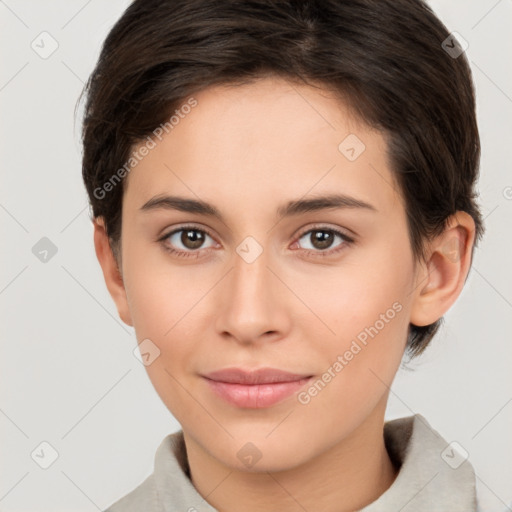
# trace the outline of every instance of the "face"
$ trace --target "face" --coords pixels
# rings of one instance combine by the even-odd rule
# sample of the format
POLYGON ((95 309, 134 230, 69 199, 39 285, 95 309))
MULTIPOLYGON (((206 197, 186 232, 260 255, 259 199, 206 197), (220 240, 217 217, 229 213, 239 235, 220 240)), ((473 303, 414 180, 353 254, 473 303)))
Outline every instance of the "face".
POLYGON ((384 137, 351 117, 344 105, 326 91, 268 78, 239 87, 213 87, 194 96, 197 103, 132 170, 127 178, 122 213, 122 271, 129 321, 134 326, 139 343, 145 339, 154 360, 145 368, 158 394, 192 440, 214 458, 231 467, 246 468, 245 454, 261 457, 257 469, 274 471, 294 467, 346 440, 375 415, 383 415, 387 393, 405 348, 416 277, 403 203, 388 165, 384 137))

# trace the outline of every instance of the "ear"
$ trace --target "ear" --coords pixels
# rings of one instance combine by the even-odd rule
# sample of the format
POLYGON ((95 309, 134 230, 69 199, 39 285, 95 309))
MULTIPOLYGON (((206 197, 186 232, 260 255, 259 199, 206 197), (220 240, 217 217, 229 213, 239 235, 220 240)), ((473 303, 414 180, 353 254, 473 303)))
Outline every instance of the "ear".
POLYGON ((106 285, 110 294, 116 305, 120 318, 128 325, 133 326, 129 308, 123 279, 116 260, 112 251, 104 223, 104 219, 101 217, 93 219, 94 231, 94 242, 96 255, 101 266, 106 285))
POLYGON ((418 326, 430 325, 440 319, 452 305, 461 293, 471 265, 473 245, 475 240, 475 224, 473 218, 465 212, 459 211, 449 218, 446 228, 443 232, 428 244, 427 260, 418 267, 415 295, 411 310, 411 324, 418 326))

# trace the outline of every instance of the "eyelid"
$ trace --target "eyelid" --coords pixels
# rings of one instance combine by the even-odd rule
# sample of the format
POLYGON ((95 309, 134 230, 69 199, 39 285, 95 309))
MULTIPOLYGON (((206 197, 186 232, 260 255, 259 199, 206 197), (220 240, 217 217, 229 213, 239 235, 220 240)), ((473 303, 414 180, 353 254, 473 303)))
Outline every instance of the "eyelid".
POLYGON ((163 234, 161 238, 165 239, 177 232, 183 231, 188 229, 200 231, 204 232, 209 235, 212 239, 216 239, 213 235, 209 230, 209 229, 202 226, 191 224, 183 224, 175 228, 170 231, 163 234))
POLYGON ((327 223, 315 223, 317 224, 310 225, 302 230, 296 235, 293 237, 299 239, 305 234, 311 231, 318 230, 332 231, 338 233, 349 241, 354 242, 356 237, 355 233, 348 229, 337 226, 331 226, 327 223))

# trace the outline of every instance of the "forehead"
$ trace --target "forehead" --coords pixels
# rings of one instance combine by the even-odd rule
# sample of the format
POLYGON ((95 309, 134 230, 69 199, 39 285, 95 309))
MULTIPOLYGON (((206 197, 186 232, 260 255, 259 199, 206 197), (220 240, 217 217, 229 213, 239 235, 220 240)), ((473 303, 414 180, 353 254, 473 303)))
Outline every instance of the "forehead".
POLYGON ((355 117, 345 103, 328 90, 290 83, 283 79, 270 78, 239 86, 217 86, 206 89, 193 96, 196 105, 175 116, 172 128, 158 139, 153 136, 156 145, 129 173, 125 200, 141 205, 156 194, 177 192, 209 199, 214 203, 244 198, 247 209, 256 209, 285 198, 295 199, 310 193, 338 192, 353 195, 384 210, 399 199, 393 177, 388 165, 386 143, 381 133, 371 129, 355 117))

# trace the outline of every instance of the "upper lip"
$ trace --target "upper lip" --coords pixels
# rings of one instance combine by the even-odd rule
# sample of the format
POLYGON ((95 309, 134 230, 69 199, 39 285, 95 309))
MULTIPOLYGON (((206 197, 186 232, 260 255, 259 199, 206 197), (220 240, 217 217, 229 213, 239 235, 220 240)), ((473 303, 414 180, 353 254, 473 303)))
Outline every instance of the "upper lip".
POLYGON ((254 384, 282 383, 287 382, 292 382, 311 377, 311 375, 293 373, 273 368, 261 368, 254 370, 246 370, 239 368, 228 368, 211 372, 202 376, 214 381, 249 385, 254 384))

